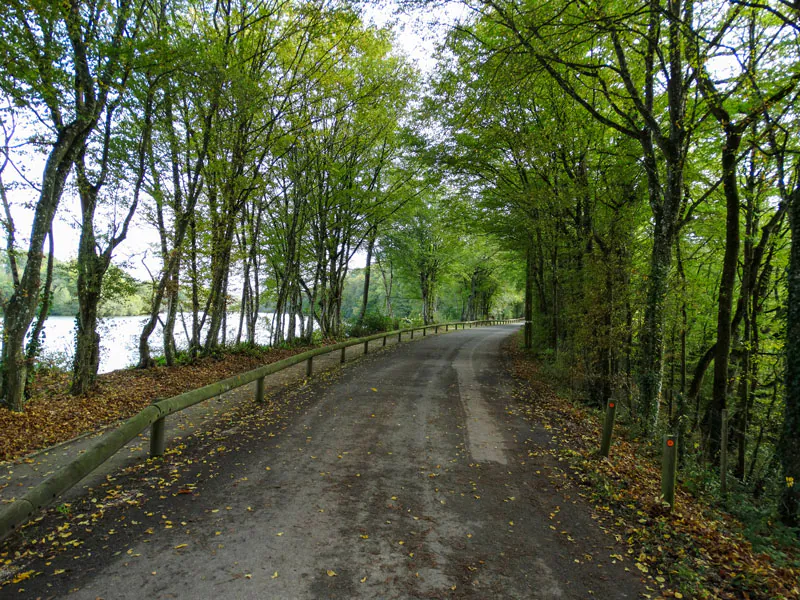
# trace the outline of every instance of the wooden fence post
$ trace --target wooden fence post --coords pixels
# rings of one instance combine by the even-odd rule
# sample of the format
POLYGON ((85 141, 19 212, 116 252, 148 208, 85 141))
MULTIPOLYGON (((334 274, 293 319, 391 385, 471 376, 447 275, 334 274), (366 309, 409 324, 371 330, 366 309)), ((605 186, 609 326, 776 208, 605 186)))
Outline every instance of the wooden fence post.
POLYGON ((256 403, 260 404, 264 402, 264 393, 265 379, 266 378, 262 377, 256 380, 256 390, 255 399, 256 403))
POLYGON ((720 491, 723 496, 727 495, 728 491, 727 475, 728 467, 728 458, 727 454, 728 444, 728 411, 724 408, 721 412, 721 435, 720 458, 720 491))
POLYGON ((401 341, 402 332, 398 332, 398 343, 402 342, 401 341))
POLYGON ((368 340, 364 342, 364 349, 363 353, 366 355, 368 352, 368 345, 369 341, 368 340))
POLYGON ((675 435, 665 435, 664 439, 662 469, 662 495, 665 502, 669 505, 671 510, 674 506, 674 502, 677 464, 677 440, 675 435))
POLYGON ((383 336, 382 343, 383 346, 386 346, 387 340, 387 336, 383 336))
POLYGON ((426 329, 428 328, 424 327, 423 326, 422 332, 423 330, 423 337, 426 337, 426 329))
POLYGON ((340 362, 341 364, 345 363, 346 355, 346 348, 343 347, 341 350, 340 362))
POLYGON ((612 436, 615 418, 616 404, 613 400, 608 402, 602 434, 601 448, 600 452, 602 456, 607 458, 609 455, 612 436))
POLYGON ((313 357, 310 357, 306 362, 306 377, 310 377, 312 375, 313 371, 313 357))
MULTIPOLYGON (((165 417, 162 417, 153 423, 151 427, 150 444, 150 457, 158 457, 163 456, 165 449, 165 417)), ((160 398, 153 400, 153 404, 154 404, 162 399, 160 398)))
POLYGON ((414 337, 414 329, 412 328, 410 332, 410 339, 413 339, 414 337))

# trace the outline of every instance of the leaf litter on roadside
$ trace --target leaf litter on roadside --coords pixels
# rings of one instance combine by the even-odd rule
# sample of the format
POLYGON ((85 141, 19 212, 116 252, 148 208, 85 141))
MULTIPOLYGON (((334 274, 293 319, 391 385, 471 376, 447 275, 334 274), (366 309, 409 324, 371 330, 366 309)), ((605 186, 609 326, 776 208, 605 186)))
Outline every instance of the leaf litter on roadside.
MULTIPOLYGON (((638 572, 650 582, 653 598, 775 599, 800 597, 800 568, 775 567, 768 555, 756 553, 741 533, 743 527, 729 515, 716 509, 682 489, 676 491, 676 507, 670 514, 660 500, 661 473, 657 461, 648 458, 644 444, 616 436, 612 458, 600 460, 596 455, 600 437, 601 419, 587 408, 557 395, 539 373, 536 363, 523 353, 513 337, 507 347, 512 357, 510 367, 517 384, 514 394, 521 404, 524 417, 541 425, 557 444, 528 452, 530 457, 543 451, 568 468, 553 467, 548 475, 556 488, 577 487, 579 494, 593 503, 596 518, 604 531, 627 545, 627 557, 612 552, 608 558, 621 562, 630 561, 638 572)), ((794 556, 794 564, 800 564, 800 556, 794 556)))

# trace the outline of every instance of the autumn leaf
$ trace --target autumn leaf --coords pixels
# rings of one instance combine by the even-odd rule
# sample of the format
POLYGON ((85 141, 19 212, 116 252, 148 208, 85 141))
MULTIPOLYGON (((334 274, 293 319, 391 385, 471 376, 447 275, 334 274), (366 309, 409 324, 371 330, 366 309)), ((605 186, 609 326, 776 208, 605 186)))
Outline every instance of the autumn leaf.
POLYGON ((35 573, 34 569, 17 574, 12 580, 12 583, 18 583, 26 580, 31 578, 35 573))
POLYGON ((329 569, 329 570, 326 571, 328 577, 333 577, 337 576, 337 573, 334 571, 329 569))

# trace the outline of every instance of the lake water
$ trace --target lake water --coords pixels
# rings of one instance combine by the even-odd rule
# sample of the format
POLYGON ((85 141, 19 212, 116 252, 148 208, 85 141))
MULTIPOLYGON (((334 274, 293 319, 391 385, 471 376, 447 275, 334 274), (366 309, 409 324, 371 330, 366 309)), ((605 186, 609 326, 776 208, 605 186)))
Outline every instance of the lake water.
MULTIPOLYGON (((147 320, 145 316, 133 317, 108 317, 100 319, 99 333, 101 337, 101 356, 99 372, 103 373, 128 367, 138 362, 138 341, 143 327, 147 320)), ((42 356, 70 369, 74 355, 75 317, 48 317, 45 323, 42 356)), ((256 329, 256 343, 265 345, 270 344, 272 313, 259 313, 256 329)), ((152 355, 157 356, 163 354, 162 328, 159 323, 149 339, 152 355)), ((227 318, 227 339, 229 343, 235 341, 239 323, 239 313, 230 313, 227 318)), ((176 344, 180 350, 188 347, 188 340, 179 314, 175 329, 176 344)), ((191 328, 191 314, 185 315, 187 328, 191 328)))

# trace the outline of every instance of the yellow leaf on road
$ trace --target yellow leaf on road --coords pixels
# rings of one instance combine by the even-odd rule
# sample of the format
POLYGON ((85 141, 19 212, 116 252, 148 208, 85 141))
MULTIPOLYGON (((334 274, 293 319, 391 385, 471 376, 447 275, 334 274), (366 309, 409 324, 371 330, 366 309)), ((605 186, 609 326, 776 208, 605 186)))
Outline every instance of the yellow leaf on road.
POLYGON ((273 575, 272 574, 271 578, 274 579, 278 577, 278 571, 275 571, 273 575))
POLYGON ((359 581, 362 583, 366 582, 367 578, 366 576, 364 577, 359 581))
POLYGON ((370 389, 374 392, 377 392, 378 391, 377 389, 373 387, 373 388, 370 389))
POLYGON ((175 546, 175 549, 180 549, 184 548, 188 546, 188 544, 184 543, 182 544, 178 544, 180 545, 175 546))
POLYGON ((336 572, 332 570, 328 569, 326 572, 329 577, 333 577, 337 576, 336 572))

